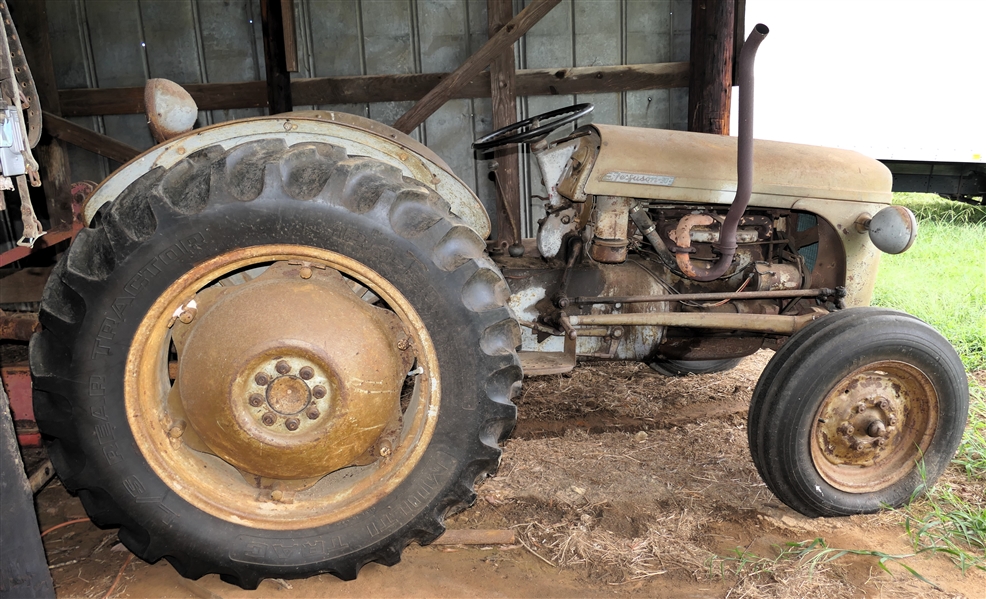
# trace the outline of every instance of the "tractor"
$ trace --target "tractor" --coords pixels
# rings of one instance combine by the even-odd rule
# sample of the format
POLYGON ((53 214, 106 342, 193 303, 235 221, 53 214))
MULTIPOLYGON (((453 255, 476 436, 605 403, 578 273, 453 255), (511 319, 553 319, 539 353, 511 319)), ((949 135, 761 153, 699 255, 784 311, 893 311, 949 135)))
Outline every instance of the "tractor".
POLYGON ((487 243, 491 221, 480 200, 435 153, 395 128, 340 112, 297 112, 224 123, 180 134, 138 156, 101 183, 84 205, 86 226, 55 268, 44 292, 40 331, 30 343, 36 416, 58 475, 99 526, 117 527, 124 546, 149 563, 165 558, 186 578, 213 573, 247 589, 264 579, 300 577, 326 572, 351 580, 368 561, 394 565, 409 542, 428 543, 443 533, 445 516, 473 504, 476 484, 496 470, 524 377, 568 372, 581 360, 630 360, 648 363, 668 377, 723 371, 762 348, 775 350, 753 393, 747 425, 752 458, 767 487, 790 508, 810 517, 866 513, 905 503, 942 474, 959 444, 968 411, 968 379, 954 348, 930 326, 904 312, 868 307, 881 252, 902 253, 916 238, 916 219, 907 209, 891 205, 891 174, 881 163, 850 151, 752 139, 752 59, 768 28, 758 25, 741 52, 739 137, 583 123, 567 135, 549 134, 590 114, 585 103, 526 119, 477 140, 477 153, 512 144, 528 144, 548 193, 536 238, 498 247, 487 243))

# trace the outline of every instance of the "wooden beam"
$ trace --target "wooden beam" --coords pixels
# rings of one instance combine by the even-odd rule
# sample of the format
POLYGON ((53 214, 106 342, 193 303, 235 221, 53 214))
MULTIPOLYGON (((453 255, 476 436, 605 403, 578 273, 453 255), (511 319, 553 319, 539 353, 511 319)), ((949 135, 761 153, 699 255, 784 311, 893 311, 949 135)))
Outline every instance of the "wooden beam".
POLYGON ((292 111, 291 84, 286 62, 283 22, 282 0, 260 0, 267 86, 267 103, 270 114, 277 114, 292 111))
MULTIPOLYGON (((62 109, 62 116, 69 117, 129 114, 145 114, 144 86, 121 88, 87 88, 58 90, 62 109)), ((182 85, 192 96, 200 110, 228 110, 242 108, 262 108, 267 106, 266 81, 251 81, 249 82, 209 84, 188 84, 182 85)))
POLYGON ((689 131, 728 135, 733 65, 733 32, 735 25, 735 0, 692 0, 691 43, 690 47, 691 73, 689 88, 689 131))
POLYGON ((600 67, 581 67, 554 69, 522 70, 517 72, 517 96, 560 95, 615 92, 686 87, 689 80, 690 66, 688 62, 662 63, 600 67))
POLYGON ((397 120, 393 127, 399 130, 408 133, 417 127, 446 102, 453 97, 459 86, 469 82, 491 63, 494 58, 510 47, 557 4, 561 0, 534 0, 506 24, 456 70, 443 80, 397 120))
MULTIPOLYGON (((8 5, 24 51, 39 96, 40 108, 56 115, 60 112, 59 96, 53 67, 46 4, 43 0, 9 0, 8 5)), ((51 227, 55 229, 70 227, 73 222, 70 166, 65 146, 56 140, 43 136, 34 151, 37 159, 51 227)))
POLYGON ((72 122, 44 111, 43 118, 44 130, 54 138, 59 139, 103 156, 120 163, 125 163, 140 154, 140 150, 107 136, 78 125, 72 122))
MULTIPOLYGON (((497 203, 496 232, 493 252, 502 252, 510 245, 522 242, 522 234, 519 229, 521 208, 520 203, 518 145, 494 150, 497 203)), ((502 51, 490 65, 493 129, 498 129, 516 122, 516 79, 514 51, 512 44, 502 51)), ((513 0, 487 0, 489 34, 491 38, 513 18, 513 0)))
POLYGON ((281 3, 281 10, 283 41, 286 69, 289 72, 298 72, 298 60, 295 30, 294 7, 294 0, 283 0, 281 3))
MULTIPOLYGON (((522 70, 516 71, 516 96, 526 96, 596 93, 687 87, 689 79, 689 62, 677 62, 618 66, 522 70)), ((411 101, 419 100, 446 77, 448 73, 386 75, 299 79, 292 80, 292 96, 299 105, 411 101)), ((126 88, 91 88, 58 90, 64 117, 144 113, 143 87, 126 88)), ((219 110, 262 107, 267 106, 265 81, 182 85, 192 96, 200 110, 219 110)), ((458 90, 454 99, 491 97, 489 72, 482 72, 458 90)))

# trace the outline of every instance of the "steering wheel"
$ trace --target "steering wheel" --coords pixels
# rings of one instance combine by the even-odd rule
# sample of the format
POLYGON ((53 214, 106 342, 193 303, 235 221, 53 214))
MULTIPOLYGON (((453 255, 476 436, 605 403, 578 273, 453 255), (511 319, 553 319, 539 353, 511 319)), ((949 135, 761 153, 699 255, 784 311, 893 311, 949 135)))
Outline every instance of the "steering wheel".
POLYGON ((553 110, 517 122, 497 130, 473 142, 473 148, 478 151, 482 151, 515 143, 539 141, 555 130, 592 112, 594 106, 590 103, 583 103, 572 106, 553 110))

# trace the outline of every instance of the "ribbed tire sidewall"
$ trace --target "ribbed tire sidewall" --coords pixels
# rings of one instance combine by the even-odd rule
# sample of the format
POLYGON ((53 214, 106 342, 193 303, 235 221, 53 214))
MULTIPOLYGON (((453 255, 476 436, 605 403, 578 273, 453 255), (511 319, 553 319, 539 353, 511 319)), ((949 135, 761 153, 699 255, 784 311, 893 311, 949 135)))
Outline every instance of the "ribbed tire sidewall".
POLYGON ((321 143, 287 147, 276 141, 262 141, 226 149, 209 147, 168 169, 149 172, 104 209, 96 226, 84 230, 53 274, 45 291, 41 317, 45 329, 30 344, 37 418, 58 473, 68 489, 78 493, 93 521, 103 526, 121 526, 120 537, 131 551, 151 562, 165 556, 182 574, 194 578, 212 572, 246 588, 255 587, 263 577, 294 577, 329 571, 349 580, 366 562, 397 563, 401 549, 412 541, 427 542, 442 534, 444 514, 474 501, 473 483, 496 467, 500 453, 497 443, 511 430, 517 414, 511 400, 518 391, 521 372, 515 351, 520 332, 506 305, 506 285, 477 236, 449 212, 446 202, 419 183, 405 178, 397 170, 370 159, 346 157, 343 151, 321 143), (419 464, 397 488, 361 514, 320 528, 291 531, 256 530, 211 516, 188 503, 156 477, 135 444, 127 422, 122 389, 129 344, 150 304, 192 265, 225 252, 248 246, 285 243, 318 247, 352 257, 384 276, 409 300, 424 321, 436 348, 442 379, 441 407, 434 436, 419 464))

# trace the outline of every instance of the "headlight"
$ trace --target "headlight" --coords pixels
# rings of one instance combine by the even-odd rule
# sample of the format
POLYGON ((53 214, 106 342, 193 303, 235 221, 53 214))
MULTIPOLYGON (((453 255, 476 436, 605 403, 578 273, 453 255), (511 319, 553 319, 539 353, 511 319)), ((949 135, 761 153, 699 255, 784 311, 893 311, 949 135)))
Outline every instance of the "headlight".
POLYGON ((867 215, 863 215, 857 220, 857 224, 862 230, 867 230, 871 241, 881 251, 890 254, 899 254, 910 248, 917 236, 917 222, 913 213, 907 208, 900 206, 887 206, 871 218, 867 215))

